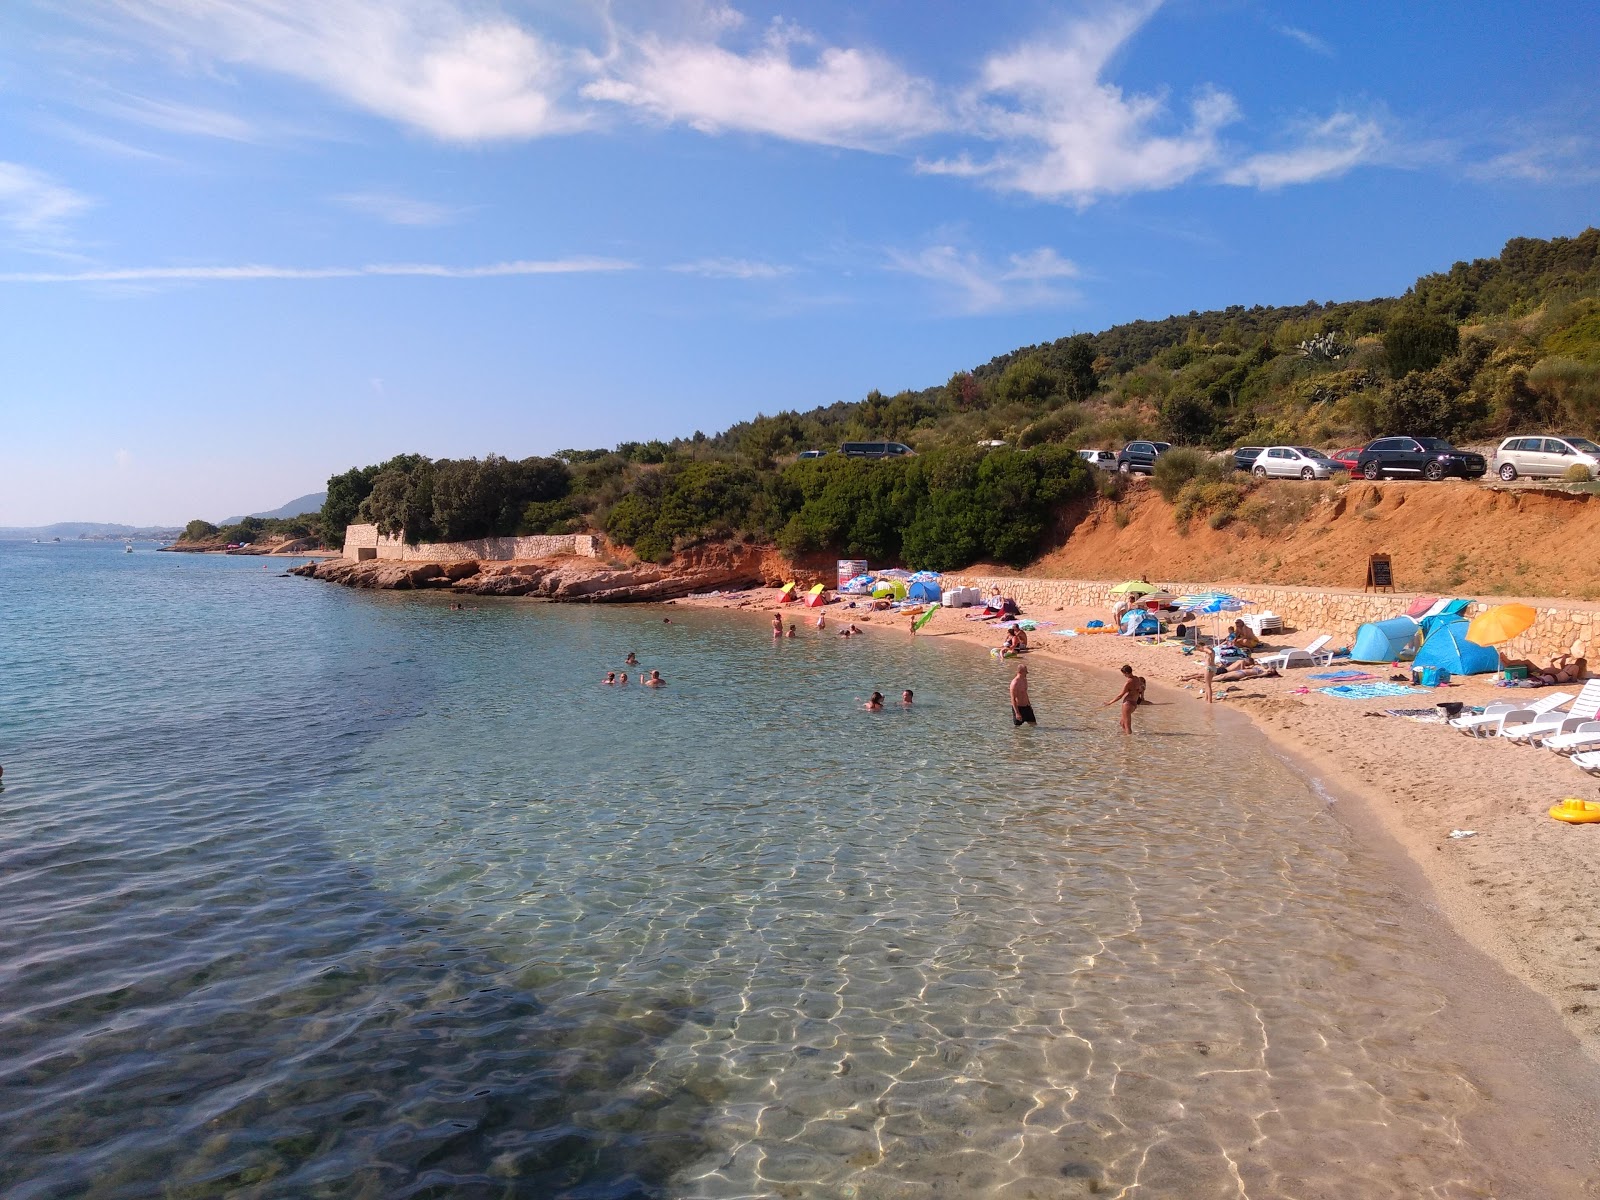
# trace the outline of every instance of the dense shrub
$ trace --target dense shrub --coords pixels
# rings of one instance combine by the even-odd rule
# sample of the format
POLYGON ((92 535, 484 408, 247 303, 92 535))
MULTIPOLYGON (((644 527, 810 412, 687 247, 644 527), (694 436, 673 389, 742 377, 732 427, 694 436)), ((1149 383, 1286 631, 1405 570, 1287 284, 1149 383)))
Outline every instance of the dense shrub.
POLYGON ((1185 484, 1192 480, 1212 481, 1222 479, 1224 475, 1222 465, 1204 451, 1187 447, 1174 447, 1156 459, 1152 477, 1153 484, 1165 500, 1173 501, 1185 484))
POLYGON ((1250 490, 1249 485, 1229 481, 1194 478, 1185 483, 1176 495, 1174 506, 1174 518, 1180 529, 1186 528, 1190 521, 1199 515, 1208 514, 1213 528, 1221 528, 1232 520, 1250 490))
POLYGON ((1593 474, 1589 467, 1583 464, 1574 464, 1566 469, 1563 478, 1569 482, 1586 483, 1592 481, 1593 474))

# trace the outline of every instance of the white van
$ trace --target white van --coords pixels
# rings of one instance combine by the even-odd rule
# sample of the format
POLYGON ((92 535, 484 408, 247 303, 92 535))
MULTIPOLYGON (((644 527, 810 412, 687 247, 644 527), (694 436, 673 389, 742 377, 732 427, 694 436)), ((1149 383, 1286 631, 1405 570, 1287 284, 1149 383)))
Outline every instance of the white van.
POLYGON ((1560 477, 1573 465, 1585 465, 1593 475, 1600 475, 1600 446, 1586 438, 1569 436, 1549 437, 1518 436, 1504 439, 1494 454, 1491 468, 1503 481, 1511 482, 1520 476, 1537 477, 1560 477))

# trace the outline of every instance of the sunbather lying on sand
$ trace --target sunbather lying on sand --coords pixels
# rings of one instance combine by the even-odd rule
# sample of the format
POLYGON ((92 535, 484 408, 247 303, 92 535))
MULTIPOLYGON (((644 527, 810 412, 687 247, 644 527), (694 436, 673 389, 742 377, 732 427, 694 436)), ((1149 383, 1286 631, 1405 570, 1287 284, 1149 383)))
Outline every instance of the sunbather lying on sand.
POLYGON ((1243 666, 1219 673, 1214 676, 1214 682, 1230 682, 1250 679, 1278 677, 1280 673, 1275 667, 1243 666))
POLYGON ((1520 666, 1528 668, 1529 684, 1537 683, 1547 686, 1559 683, 1571 683, 1587 678, 1587 659, 1581 656, 1575 658, 1569 654, 1562 654, 1554 657, 1548 666, 1540 667, 1528 660, 1518 660, 1502 659, 1502 666, 1520 666))

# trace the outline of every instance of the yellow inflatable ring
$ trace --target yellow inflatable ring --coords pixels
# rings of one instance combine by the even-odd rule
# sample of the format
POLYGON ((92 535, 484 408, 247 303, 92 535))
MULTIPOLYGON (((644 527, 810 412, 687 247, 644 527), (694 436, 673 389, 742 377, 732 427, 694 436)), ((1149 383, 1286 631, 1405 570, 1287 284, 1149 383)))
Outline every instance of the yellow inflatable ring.
POLYGON ((1557 820, 1572 824, 1600 823, 1600 803, 1569 797, 1548 809, 1548 815, 1557 820))

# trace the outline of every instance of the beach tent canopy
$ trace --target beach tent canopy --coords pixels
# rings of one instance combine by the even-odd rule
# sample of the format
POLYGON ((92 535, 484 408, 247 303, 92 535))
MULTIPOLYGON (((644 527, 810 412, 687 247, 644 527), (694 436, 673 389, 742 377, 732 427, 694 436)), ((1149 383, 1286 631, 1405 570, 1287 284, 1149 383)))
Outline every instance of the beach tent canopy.
POLYGON ((1453 675, 1467 675, 1493 673, 1500 669, 1499 653, 1491 647, 1481 646, 1467 639, 1469 624, 1466 620, 1458 617, 1453 621, 1437 627, 1426 637, 1412 664, 1414 669, 1426 666, 1442 667, 1453 675))
POLYGON ((907 595, 907 588, 905 583, 898 579, 880 579, 872 589, 872 596, 879 599, 888 598, 903 600, 907 595))
POLYGON ((1377 663, 1398 661, 1408 653, 1418 633, 1418 623, 1409 617, 1401 616, 1382 621, 1359 626, 1351 655, 1352 660, 1358 662, 1377 663))
POLYGON ((922 579, 913 579, 906 589, 906 595, 910 600, 924 602, 939 602, 942 598, 942 590, 938 582, 922 579))

